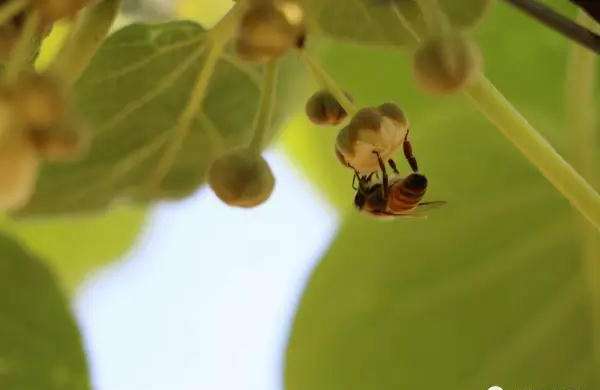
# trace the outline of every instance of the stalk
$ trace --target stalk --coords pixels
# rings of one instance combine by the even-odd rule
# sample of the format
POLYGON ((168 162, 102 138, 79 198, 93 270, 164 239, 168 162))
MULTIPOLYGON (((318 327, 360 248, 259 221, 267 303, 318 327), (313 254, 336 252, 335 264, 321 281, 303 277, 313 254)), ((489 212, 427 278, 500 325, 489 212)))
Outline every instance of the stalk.
POLYGON ((473 84, 464 89, 473 104, 497 127, 499 131, 515 145, 521 152, 554 186, 596 229, 600 229, 600 196, 574 168, 562 158, 551 145, 512 105, 494 86, 486 77, 481 74, 473 84))
MULTIPOLYGON (((594 91, 597 80, 597 56, 592 52, 577 44, 571 44, 569 59, 567 67, 566 99, 567 125, 566 131, 570 134, 572 159, 574 164, 584 176, 594 183, 599 183, 598 174, 594 170, 596 160, 594 154, 598 140, 596 132, 598 128, 597 116, 594 108, 598 106, 594 98, 594 91)), ((591 225, 581 220, 582 270, 591 297, 592 329, 592 362, 594 367, 600 367, 600 237, 591 225)), ((585 12, 580 11, 576 20, 582 25, 592 30, 600 30, 595 23, 585 12)), ((600 386, 600 373, 596 369, 595 376, 596 386, 600 386)))
POLYGON ((121 6, 121 0, 104 0, 99 3, 83 10, 78 18, 76 25, 73 26, 69 36, 53 62, 50 66, 50 71, 58 76, 68 85, 73 84, 81 75, 108 34, 121 6))
POLYGON ((275 60, 266 64, 265 69, 263 87, 258 111, 254 123, 253 139, 250 145, 250 150, 256 154, 260 154, 261 150, 264 145, 264 137, 267 130, 270 129, 273 110, 274 108, 276 96, 276 89, 278 73, 278 62, 275 60))

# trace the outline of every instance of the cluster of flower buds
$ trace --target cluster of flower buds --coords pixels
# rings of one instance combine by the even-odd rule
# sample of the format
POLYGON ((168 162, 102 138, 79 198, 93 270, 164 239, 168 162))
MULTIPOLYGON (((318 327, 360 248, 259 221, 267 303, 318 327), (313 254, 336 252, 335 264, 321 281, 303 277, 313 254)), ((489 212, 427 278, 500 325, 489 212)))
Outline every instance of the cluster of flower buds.
POLYGON ((305 15, 302 7, 295 0, 249 0, 250 4, 240 22, 236 38, 236 49, 239 56, 249 61, 260 62, 266 62, 281 56, 293 47, 300 48, 304 46, 305 36, 305 15))
POLYGON ((268 164, 264 158, 249 148, 241 148, 232 151, 220 157, 213 162, 209 170, 208 178, 210 187, 219 198, 228 205, 245 208, 249 208, 257 206, 265 202, 270 196, 273 191, 275 180, 272 172, 268 164))
POLYGON ((26 204, 34 189, 40 161, 65 161, 77 158, 86 149, 88 137, 80 124, 74 121, 68 107, 67 100, 58 82, 46 75, 31 74, 22 77, 17 83, 8 87, 3 87, 0 92, 0 210, 15 210, 26 204))
POLYGON ((400 108, 395 103, 386 103, 377 107, 369 107, 359 110, 354 116, 346 127, 342 128, 337 137, 336 144, 336 155, 342 164, 354 169, 358 172, 365 175, 379 170, 378 154, 385 161, 391 158, 402 144, 410 123, 400 108))

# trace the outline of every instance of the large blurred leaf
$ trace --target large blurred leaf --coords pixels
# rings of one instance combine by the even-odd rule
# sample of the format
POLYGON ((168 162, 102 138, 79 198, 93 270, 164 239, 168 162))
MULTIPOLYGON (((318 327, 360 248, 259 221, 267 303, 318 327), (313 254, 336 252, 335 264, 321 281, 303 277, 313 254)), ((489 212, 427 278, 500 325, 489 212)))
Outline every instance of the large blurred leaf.
POLYGON ((0 388, 8 390, 83 390, 90 389, 86 364, 81 342, 75 322, 70 312, 68 303, 47 267, 11 240, 4 236, 0 236, 0 284, 2 288, 0 296, 0 388))
POLYGON ((338 39, 375 45, 392 46, 403 46, 414 41, 408 30, 398 22, 398 18, 393 7, 398 7, 406 16, 417 23, 422 28, 422 18, 415 0, 345 0, 342 7, 339 0, 303 0, 304 6, 308 14, 312 29, 338 39))
POLYGON ((16 220, 8 218, 1 220, 0 225, 4 231, 8 232, 19 239, 29 249, 51 266, 64 288, 71 292, 75 290, 77 286, 91 271, 117 259, 127 251, 132 246, 142 227, 146 213, 143 209, 119 208, 105 214, 82 217, 59 217, 53 218, 16 220))
MULTIPOLYGON (((201 114, 197 116, 173 163, 163 158, 166 149, 178 141, 175 129, 177 119, 187 103, 193 86, 206 58, 205 32, 199 25, 189 22, 173 22, 159 25, 132 25, 114 34, 105 42, 76 86, 79 109, 94 129, 95 136, 91 151, 83 161, 73 164, 57 164, 44 167, 34 198, 21 213, 27 215, 66 213, 104 209, 113 202, 122 198, 145 201, 186 196, 195 191, 202 182, 209 164, 222 150, 248 144, 252 136, 252 123, 260 95, 261 69, 241 62, 227 53, 222 57, 211 80, 201 114), (158 167, 166 163, 167 173, 156 187, 158 167)), ((291 58, 282 64, 274 129, 278 128, 296 94, 292 85, 298 82, 298 78, 292 77, 297 60, 291 58)))
MULTIPOLYGON (((309 16, 310 26, 313 31, 327 35, 338 40, 379 46, 400 47, 415 43, 411 30, 417 31, 421 35, 426 32, 424 20, 417 0, 346 0, 342 2, 338 0, 301 0, 309 16)), ((438 4, 453 25, 459 28, 471 27, 481 19, 493 0, 439 0, 438 4)))
MULTIPOLYGON (((428 220, 375 221, 354 213, 346 220, 335 242, 313 274, 299 308, 287 352, 286 385, 288 390, 359 390, 418 389, 481 390, 496 384, 505 389, 600 389, 591 344, 600 331, 592 325, 592 303, 581 258, 581 242, 570 206, 481 115, 474 111, 463 97, 434 98, 423 96, 413 85, 409 59, 396 52, 330 43, 324 57, 325 65, 362 106, 392 100, 401 104, 411 121, 413 142, 421 167, 431 180, 428 198, 448 200, 446 208, 432 212, 428 220)), ((563 118, 563 84, 567 42, 556 34, 500 3, 481 27, 478 37, 485 55, 487 73, 512 102, 564 153, 566 136, 563 118)), ((286 143, 293 156, 340 208, 352 207, 351 173, 340 166, 332 152, 336 130, 310 127, 299 118, 294 132, 286 133, 286 143)))

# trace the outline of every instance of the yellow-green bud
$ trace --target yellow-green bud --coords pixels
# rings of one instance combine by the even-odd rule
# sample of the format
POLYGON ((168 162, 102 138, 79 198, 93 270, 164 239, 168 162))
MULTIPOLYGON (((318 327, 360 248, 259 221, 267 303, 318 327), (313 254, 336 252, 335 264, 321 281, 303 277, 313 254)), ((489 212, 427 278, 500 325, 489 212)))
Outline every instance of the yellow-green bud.
POLYGON ((17 209, 24 206, 30 198, 35 188, 39 167, 39 159, 36 150, 22 131, 14 130, 0 138, 0 210, 4 211, 17 209))
POLYGON ((465 36, 458 34, 452 34, 431 39, 425 42, 415 53, 413 67, 415 78, 422 88, 430 92, 442 94, 456 92, 470 83, 481 70, 481 55, 478 47, 465 36))
POLYGON ((367 174, 379 170, 379 165, 376 153, 386 162, 397 150, 401 146, 409 124, 403 112, 393 103, 387 103, 377 107, 363 108, 356 113, 349 125, 345 127, 339 132, 336 142, 336 155, 343 165, 350 166, 362 174, 367 174))
POLYGON ((255 1, 245 13, 240 22, 236 40, 236 47, 238 55, 246 60, 258 62, 267 62, 280 56, 293 47, 301 47, 304 43, 305 34, 304 11, 296 1, 290 0, 275 0, 271 1, 255 1))
POLYGON ((307 102, 305 109, 306 114, 312 122, 318 125, 337 125, 343 121, 346 118, 347 114, 344 109, 332 94, 329 91, 323 90, 312 95, 307 102))
POLYGON ((228 153, 214 161, 209 170, 208 177, 210 186, 216 195, 225 203, 231 206, 247 208, 258 206, 266 201, 270 196, 273 190, 275 179, 269 166, 262 156, 252 153, 249 149, 243 148, 228 153))

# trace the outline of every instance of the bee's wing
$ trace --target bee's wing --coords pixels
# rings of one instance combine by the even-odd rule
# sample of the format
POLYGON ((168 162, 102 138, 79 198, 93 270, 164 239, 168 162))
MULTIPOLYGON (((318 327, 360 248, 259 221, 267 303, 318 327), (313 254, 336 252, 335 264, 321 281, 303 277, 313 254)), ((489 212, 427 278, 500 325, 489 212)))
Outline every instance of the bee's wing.
POLYGON ((424 212, 429 210, 438 208, 443 206, 448 203, 444 201, 431 201, 427 202, 422 202, 413 210, 419 212, 424 212))
POLYGON ((373 215, 379 218, 388 219, 405 218, 422 219, 426 219, 427 217, 428 216, 422 213, 409 212, 403 213, 395 213, 384 211, 377 211, 375 212, 371 212, 371 215, 373 215))
POLYGON ((426 212, 430 210, 438 208, 448 203, 444 201, 431 201, 429 202, 421 202, 415 209, 402 213, 396 213, 384 211, 378 212, 376 214, 381 216, 385 216, 399 218, 401 217, 406 218, 412 218, 423 219, 427 218, 426 212))

